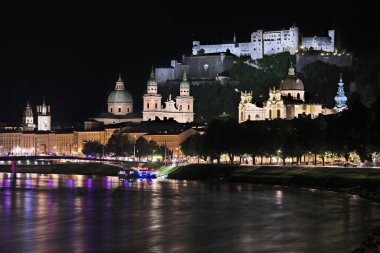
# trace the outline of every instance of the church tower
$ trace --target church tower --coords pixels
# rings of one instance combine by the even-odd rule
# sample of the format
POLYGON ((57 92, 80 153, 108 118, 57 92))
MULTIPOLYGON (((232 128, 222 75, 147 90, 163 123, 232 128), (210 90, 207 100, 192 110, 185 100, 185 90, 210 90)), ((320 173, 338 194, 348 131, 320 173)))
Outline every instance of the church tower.
POLYGON ((43 101, 43 104, 39 106, 37 106, 38 120, 38 131, 51 131, 51 119, 50 110, 50 106, 45 104, 45 98, 43 101))
POLYGON ((190 85, 187 79, 187 77, 186 72, 184 72, 182 81, 180 84, 180 96, 176 96, 176 104, 178 109, 180 113, 180 116, 175 119, 180 123, 193 122, 194 118, 193 107, 194 99, 190 94, 190 85))
POLYGON ((340 79, 338 85, 338 90, 337 94, 334 99, 336 102, 336 106, 333 108, 338 112, 340 112, 348 108, 346 104, 347 100, 347 97, 345 96, 344 89, 344 84, 342 80, 342 74, 340 74, 340 79))
POLYGON ((147 83, 147 93, 143 95, 143 121, 151 120, 155 120, 155 116, 160 117, 161 115, 160 116, 162 109, 161 102, 161 98, 162 98, 160 94, 158 94, 158 85, 155 79, 154 71, 152 66, 151 74, 150 72, 150 77, 147 83))
POLYGON ((28 100, 23 114, 23 118, 22 123, 23 127, 28 127, 33 128, 35 127, 33 114, 31 106, 30 105, 28 100))

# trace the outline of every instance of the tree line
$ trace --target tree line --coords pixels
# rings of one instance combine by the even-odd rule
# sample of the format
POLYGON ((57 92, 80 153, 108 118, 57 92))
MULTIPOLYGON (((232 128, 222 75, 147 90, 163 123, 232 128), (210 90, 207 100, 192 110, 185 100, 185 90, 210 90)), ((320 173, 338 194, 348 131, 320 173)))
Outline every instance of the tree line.
POLYGON ((107 155, 116 156, 123 156, 130 157, 134 156, 138 158, 149 157, 156 155, 164 157, 170 157, 172 154, 170 150, 164 145, 159 145, 153 140, 149 141, 142 137, 138 138, 136 141, 130 140, 126 134, 119 130, 120 131, 115 131, 106 144, 105 146, 98 141, 88 141, 83 145, 82 153, 86 155, 97 156, 103 156, 107 155))
POLYGON ((315 158, 320 157, 323 162, 328 153, 344 157, 348 162, 351 152, 357 153, 361 161, 370 161, 373 153, 380 151, 380 95, 370 107, 364 106, 358 93, 352 93, 349 99, 349 109, 337 114, 322 116, 313 119, 309 116, 301 115, 297 118, 292 120, 284 120, 280 119, 261 121, 249 121, 239 124, 236 119, 231 118, 226 120, 216 119, 211 121, 205 134, 189 137, 181 146, 184 153, 189 156, 197 156, 203 158, 209 157, 219 161, 221 154, 227 154, 232 162, 236 156, 250 155, 252 158, 259 157, 262 163, 264 157, 279 157, 285 162, 286 158, 293 158, 299 163, 304 155, 311 155, 315 158))

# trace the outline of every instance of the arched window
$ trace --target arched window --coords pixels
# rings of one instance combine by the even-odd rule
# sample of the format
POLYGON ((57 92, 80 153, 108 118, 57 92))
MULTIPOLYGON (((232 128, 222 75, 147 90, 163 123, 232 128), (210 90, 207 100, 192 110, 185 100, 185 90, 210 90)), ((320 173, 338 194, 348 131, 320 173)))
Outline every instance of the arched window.
POLYGON ((277 111, 277 118, 281 118, 281 113, 279 109, 277 111))
POLYGON ((111 106, 110 110, 111 114, 113 112, 113 108, 111 106))
POLYGON ((130 112, 130 108, 127 108, 127 112, 129 113, 130 112))
POLYGON ((291 93, 288 93, 288 98, 291 99, 291 93))
POLYGON ((269 119, 272 119, 272 112, 273 111, 269 110, 269 119))
POLYGON ((147 103, 147 109, 149 109, 149 103, 147 103))
POLYGON ((180 105, 180 111, 182 111, 182 105, 180 105))
POLYGON ((188 105, 188 109, 190 112, 190 105, 188 105))
POLYGON ((297 98, 299 101, 300 97, 300 93, 297 93, 297 98))
POLYGON ((158 106, 156 102, 155 104, 155 109, 157 109, 157 105, 158 106))
POLYGON ((240 117, 241 121, 245 120, 243 118, 243 113, 242 111, 240 117))
POLYGON ((121 111, 121 107, 119 107, 118 110, 119 114, 121 111))
POLYGON ((248 115, 248 119, 250 122, 251 118, 251 115, 248 115))

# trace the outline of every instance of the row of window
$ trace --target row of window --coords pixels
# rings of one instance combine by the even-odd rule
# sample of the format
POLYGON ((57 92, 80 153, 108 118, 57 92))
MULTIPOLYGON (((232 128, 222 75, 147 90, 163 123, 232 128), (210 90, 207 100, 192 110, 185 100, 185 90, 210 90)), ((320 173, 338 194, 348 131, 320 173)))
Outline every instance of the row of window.
MULTIPOLYGON (((119 110, 117 110, 119 113, 122 112, 122 108, 120 107, 116 108, 119 110)), ((111 114, 113 112, 113 108, 111 106, 110 110, 111 114)), ((129 107, 128 109, 127 107, 127 113, 131 112, 130 111, 129 107)))

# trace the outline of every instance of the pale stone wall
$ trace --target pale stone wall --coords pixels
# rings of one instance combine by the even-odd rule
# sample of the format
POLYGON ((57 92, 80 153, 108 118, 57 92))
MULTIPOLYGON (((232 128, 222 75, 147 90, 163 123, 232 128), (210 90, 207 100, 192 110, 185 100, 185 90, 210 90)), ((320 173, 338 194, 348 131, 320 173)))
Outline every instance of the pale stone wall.
POLYGON ((217 44, 211 45, 203 45, 198 41, 193 41, 192 55, 198 55, 200 51, 204 51, 205 54, 225 52, 228 50, 233 54, 238 56, 245 55, 250 55, 252 59, 261 59, 263 55, 267 55, 279 53, 287 51, 294 55, 298 51, 299 41, 299 33, 297 27, 292 27, 288 30, 272 31, 263 32, 263 30, 258 30, 252 33, 250 42, 240 43, 217 44))
POLYGON ((108 112, 113 114, 116 115, 125 115, 133 112, 133 103, 108 103, 108 112))
POLYGON ((51 116, 49 115, 38 115, 38 130, 41 131, 50 131, 51 129, 51 116))

